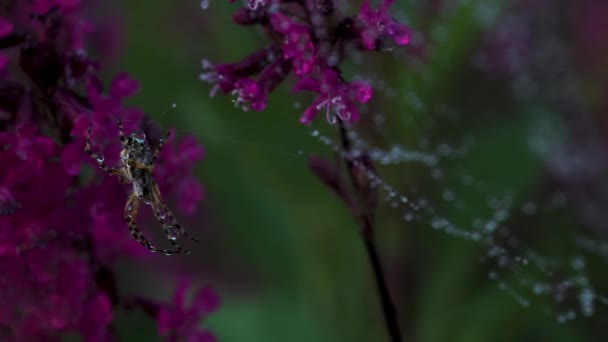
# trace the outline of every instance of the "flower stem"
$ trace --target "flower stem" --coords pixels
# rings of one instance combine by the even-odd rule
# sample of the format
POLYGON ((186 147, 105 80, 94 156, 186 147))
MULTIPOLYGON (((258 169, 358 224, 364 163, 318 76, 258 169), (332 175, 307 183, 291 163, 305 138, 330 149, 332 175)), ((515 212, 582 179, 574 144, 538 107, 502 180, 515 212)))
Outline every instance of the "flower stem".
POLYGON ((345 155, 344 158, 348 169, 348 173, 354 188, 359 198, 362 209, 360 209, 358 213, 354 213, 360 225, 360 234, 365 243, 366 251, 370 261, 381 303, 385 321, 392 342, 401 342, 402 340, 399 325, 397 319, 397 314, 386 283, 383 270, 380 262, 374 237, 374 215, 376 199, 375 193, 370 190, 371 186, 368 177, 361 173, 373 172, 373 168, 371 171, 363 158, 363 165, 358 161, 351 157, 352 145, 348 136, 347 131, 342 120, 338 120, 341 139, 345 155))

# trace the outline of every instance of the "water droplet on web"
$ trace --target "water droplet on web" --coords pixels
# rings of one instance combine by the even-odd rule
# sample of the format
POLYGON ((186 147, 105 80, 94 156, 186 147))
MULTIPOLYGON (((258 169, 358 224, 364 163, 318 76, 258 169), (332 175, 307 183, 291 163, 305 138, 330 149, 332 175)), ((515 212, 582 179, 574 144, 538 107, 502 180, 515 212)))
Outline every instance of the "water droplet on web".
POLYGON ((534 294, 539 295, 543 294, 545 288, 543 284, 537 283, 533 285, 532 290, 534 294))
POLYGON ((408 212, 403 215, 403 219, 407 222, 409 222, 413 220, 414 218, 414 214, 408 212))
POLYGON ((510 262, 509 257, 503 255, 498 258, 498 264, 499 266, 504 268, 504 267, 508 266, 510 262))
POLYGON ((167 236, 170 240, 176 240, 179 234, 178 229, 174 226, 167 226, 165 229, 167 236))
POLYGON ((593 291, 589 288, 583 288, 579 295, 579 298, 582 314, 587 317, 593 316, 594 311, 594 307, 593 303, 595 295, 594 295, 593 291))
POLYGON ((100 157, 96 158, 97 162, 100 163, 104 162, 105 159, 104 156, 98 156, 100 157))
POLYGON ((442 170, 438 169, 433 169, 432 174, 432 178, 435 179, 441 179, 443 177, 443 173, 442 170))
POLYGON ((143 143, 146 139, 146 136, 144 132, 140 130, 138 130, 131 133, 131 135, 132 139, 139 143, 143 143))
POLYGON ((176 108, 177 106, 177 104, 176 103, 172 103, 171 106, 172 108, 176 108))
POLYGON ((318 130, 314 130, 311 132, 311 136, 316 137, 320 136, 318 135, 320 134, 318 130))
POLYGON ((447 202, 450 202, 454 200, 455 196, 453 192, 448 190, 447 190, 442 194, 442 198, 447 202))
POLYGON ((202 0, 200 4, 201 9, 203 10, 207 10, 209 8, 210 0, 202 0))
POLYGON ((535 203, 529 201, 523 204, 522 209, 523 213, 529 216, 534 215, 536 211, 536 207, 535 203))
POLYGON ((572 268, 577 271, 581 271, 584 270, 585 266, 585 261, 583 257, 579 256, 574 256, 576 257, 572 258, 571 263, 572 268))
POLYGON ((490 221, 486 223, 485 227, 484 227, 486 231, 490 233, 494 231, 497 227, 497 225, 495 221, 490 221))

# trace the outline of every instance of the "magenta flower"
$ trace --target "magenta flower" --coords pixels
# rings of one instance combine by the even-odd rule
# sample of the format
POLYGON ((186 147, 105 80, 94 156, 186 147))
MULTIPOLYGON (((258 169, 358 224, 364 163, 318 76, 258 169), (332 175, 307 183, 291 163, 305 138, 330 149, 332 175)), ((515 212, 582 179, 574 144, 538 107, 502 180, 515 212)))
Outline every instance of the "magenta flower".
POLYGON ((190 285, 190 281, 186 279, 181 279, 174 294, 172 305, 165 304, 159 307, 157 319, 158 330, 161 336, 165 336, 168 342, 186 341, 191 342, 217 342, 215 336, 209 331, 199 329, 199 323, 208 315, 216 311, 220 305, 220 299, 216 292, 210 287, 205 287, 199 288, 196 292, 189 308, 186 307, 186 291, 190 285))
POLYGON ((371 99, 372 93, 372 89, 367 83, 359 81, 351 82, 346 82, 341 79, 338 73, 334 70, 327 68, 323 70, 321 79, 309 78, 301 79, 294 88, 294 91, 305 90, 311 91, 317 93, 317 97, 309 107, 304 112, 300 119, 301 124, 309 124, 313 119, 318 111, 324 108, 328 122, 333 123, 337 121, 336 116, 344 121, 357 121, 359 118, 359 112, 354 102, 365 103, 371 99))
POLYGON ((261 88, 257 82, 248 78, 242 78, 235 82, 235 88, 232 93, 236 95, 235 106, 242 107, 246 112, 249 108, 255 111, 262 111, 266 108, 267 95, 265 91, 261 88))
POLYGON ((225 64, 214 66, 206 60, 203 61, 203 68, 210 71, 200 75, 201 80, 214 84, 210 94, 212 96, 219 90, 225 93, 230 93, 236 97, 234 101, 235 105, 245 110, 263 111, 266 106, 267 98, 268 94, 278 86, 285 78, 291 69, 291 65, 286 59, 277 57, 278 50, 276 51, 264 49, 250 55, 241 61, 233 64, 225 64), (259 72, 257 81, 249 77, 259 72))
POLYGON ((249 77, 262 71, 270 62, 273 51, 266 49, 262 49, 247 56, 237 63, 229 64, 224 64, 214 65, 206 60, 201 61, 204 72, 199 75, 199 80, 212 84, 213 86, 210 92, 210 96, 214 96, 218 90, 224 93, 231 93, 236 87, 236 83, 241 79, 249 77))
POLYGON ((175 147, 173 134, 167 142, 164 149, 162 150, 158 166, 155 170, 155 175, 159 180, 163 180, 160 185, 162 193, 176 193, 176 197, 178 208, 183 213, 193 214, 203 196, 203 189, 198 180, 194 177, 193 172, 194 165, 204 157, 204 150, 196 141, 192 135, 187 135, 175 147))
MULTIPOLYGON (((10 22, 4 19, 0 18, 0 39, 1 39, 9 35, 13 30, 13 24, 10 22)), ((0 53, 0 76, 3 76, 6 72, 6 67, 8 63, 8 56, 2 53, 0 53)))
POLYGON ((13 31, 13 24, 8 21, 4 19, 0 19, 0 38, 4 38, 5 37, 13 31))
POLYGON ((278 12, 270 14, 271 24, 275 31, 282 34, 284 41, 282 45, 282 51, 285 59, 292 60, 294 72, 298 77, 302 77, 311 71, 315 61, 315 48, 310 35, 306 26, 297 23, 288 16, 278 12))
POLYGON ((385 0, 377 10, 371 10, 368 0, 364 2, 358 17, 341 17, 334 1, 277 0, 273 1, 249 1, 248 5, 238 10, 233 17, 235 23, 246 26, 260 25, 268 37, 269 47, 254 53, 237 63, 213 65, 205 60, 203 64, 204 73, 199 78, 214 85, 209 93, 214 96, 218 90, 236 95, 235 103, 245 110, 261 111, 265 109, 269 95, 292 72, 298 80, 295 90, 311 90, 319 95, 300 117, 300 123, 309 124, 319 110, 325 107, 327 120, 331 123, 336 123, 336 117, 346 121, 357 121, 359 114, 356 103, 366 103, 370 99, 372 92, 370 86, 361 81, 348 82, 340 78, 340 64, 343 58, 348 55, 348 49, 376 50, 381 38, 386 36, 394 39, 397 44, 404 45, 409 42, 410 34, 408 27, 394 20, 388 13, 388 8, 395 0, 385 0))
POLYGON ((362 24, 361 33, 361 37, 364 45, 368 50, 372 50, 376 49, 378 39, 382 36, 386 36, 390 37, 399 45, 405 45, 409 43, 411 34, 409 28, 393 19, 389 12, 389 8, 394 2, 394 0, 382 0, 382 3, 378 9, 372 10, 369 3, 369 0, 365 0, 361 6, 358 18, 362 24))
MULTIPOLYGON (((3 341, 61 341, 67 334, 78 335, 85 341, 111 341, 113 337, 110 327, 115 313, 127 301, 117 291, 112 269, 116 259, 128 257, 152 257, 150 253, 130 236, 123 216, 127 194, 130 189, 113 178, 108 177, 84 151, 85 134, 90 123, 93 127, 92 139, 95 151, 110 165, 116 163, 121 145, 118 136, 117 119, 123 121, 127 135, 137 129, 147 130, 152 144, 157 143, 161 133, 153 134, 154 126, 146 121, 144 112, 136 108, 126 108, 122 101, 138 91, 138 83, 124 72, 113 79, 106 91, 98 77, 99 63, 86 56, 85 40, 92 27, 81 15, 82 2, 78 0, 38 0, 7 7, 0 22, 0 49, 11 48, 18 54, 19 63, 10 63, 24 70, 4 70, 8 62, 6 55, 0 53, 0 73, 8 75, 25 75, 47 98, 40 103, 32 94, 12 92, 26 87, 3 77, 2 84, 8 95, 0 97, 0 107, 3 111, 0 136, 0 303, 0 333, 3 341), (86 174, 82 173, 83 164, 90 166, 94 172, 86 174)), ((176 144, 174 138, 167 142, 154 171, 164 196, 175 199, 182 211, 192 214, 203 195, 202 187, 192 173, 194 164, 203 157, 203 150, 192 137, 186 137, 176 144)))
POLYGON ((71 196, 68 191, 74 180, 55 159, 59 156, 60 148, 48 138, 41 136, 33 126, 20 126, 15 133, 0 133, 0 189, 3 211, 0 221, 0 255, 0 300, 4 304, 0 310, 0 324, 8 330, 8 340, 52 340, 68 331, 79 331, 85 336, 88 332, 106 330, 109 320, 95 321, 85 327, 80 324, 86 313, 82 310, 93 296, 104 296, 96 293, 90 266, 87 261, 73 245, 74 241, 83 241, 86 233, 78 215, 74 215, 68 204, 71 196), (45 196, 40 196, 40 189, 44 189, 45 196))
POLYGON ((269 38, 270 46, 248 56, 238 63, 213 65, 204 59, 201 80, 214 84, 209 94, 214 95, 219 91, 236 95, 235 103, 245 110, 261 111, 265 109, 268 96, 287 76, 291 70, 298 80, 295 90, 311 90, 319 95, 300 117, 300 122, 304 124, 310 123, 318 110, 325 108, 327 120, 331 123, 336 123, 336 117, 346 121, 357 121, 359 114, 356 103, 366 103, 371 97, 372 91, 369 85, 359 81, 349 83, 339 77, 341 60, 348 54, 348 49, 357 48, 365 51, 378 49, 379 39, 385 36, 392 38, 399 45, 408 44, 410 37, 410 30, 406 26, 395 21, 388 12, 393 0, 384 0, 381 6, 375 10, 370 9, 369 0, 364 2, 357 17, 340 17, 333 1, 278 0, 274 1, 248 1, 248 5, 238 10, 233 18, 236 23, 247 26, 260 25, 269 38))

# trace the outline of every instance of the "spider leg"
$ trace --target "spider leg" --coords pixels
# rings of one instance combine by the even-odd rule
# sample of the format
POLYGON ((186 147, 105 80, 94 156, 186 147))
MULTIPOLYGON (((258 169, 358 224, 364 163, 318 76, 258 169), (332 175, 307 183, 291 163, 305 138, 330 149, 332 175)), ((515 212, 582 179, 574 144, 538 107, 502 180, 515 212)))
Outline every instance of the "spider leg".
POLYGON ((168 139, 171 133, 172 132, 168 131, 165 137, 160 139, 158 145, 155 150, 152 158, 150 164, 152 168, 153 168, 158 157, 162 148, 164 145, 166 141, 166 139, 168 139))
POLYGON ((118 120, 117 122, 119 138, 123 146, 125 146, 126 142, 126 139, 124 133, 124 127, 122 123, 122 121, 118 120))
POLYGON ((155 215, 157 219, 162 225, 167 238, 169 240, 175 251, 174 253, 179 253, 190 254, 190 250, 183 248, 177 244, 176 240, 180 233, 179 225, 177 226, 169 224, 166 220, 166 217, 162 209, 162 203, 160 207, 153 202, 153 208, 155 215))
POLYGON ((124 218, 127 223, 130 233, 135 240, 148 249, 153 252, 159 251, 146 239, 141 230, 137 227, 136 220, 139 204, 139 200, 135 194, 130 194, 127 200, 124 213, 124 218))
POLYGON ((128 199, 125 207, 124 218, 128 225, 131 234, 134 239, 143 246, 152 252, 158 252, 167 255, 182 253, 189 254, 189 251, 181 249, 178 245, 174 250, 160 249, 154 247, 144 235, 142 231, 137 227, 136 220, 139 204, 140 203, 138 198, 135 194, 131 194, 128 199))
MULTIPOLYGON (((183 235, 187 237, 191 240, 197 242, 201 242, 195 238, 183 229, 183 228, 177 221, 175 217, 171 211, 162 199, 158 185, 154 183, 153 187, 154 199, 153 203, 155 212, 164 221, 165 219, 169 221, 168 227, 172 227, 172 236, 168 238, 172 241, 171 237, 175 238, 180 235, 183 235)), ((164 230, 167 232, 167 229, 164 230)))
POLYGON ((187 237, 191 240, 198 243, 200 241, 188 233, 177 221, 170 209, 164 204, 162 204, 166 216, 171 223, 171 225, 177 229, 180 235, 183 235, 187 237))
POLYGON ((92 147, 90 138, 92 130, 92 125, 90 122, 88 129, 86 137, 85 148, 85 152, 93 159, 97 162, 99 167, 107 173, 107 174, 111 176, 115 175, 119 177, 119 179, 124 180, 122 173, 119 169, 111 168, 106 165, 104 161, 104 157, 92 151, 92 147))

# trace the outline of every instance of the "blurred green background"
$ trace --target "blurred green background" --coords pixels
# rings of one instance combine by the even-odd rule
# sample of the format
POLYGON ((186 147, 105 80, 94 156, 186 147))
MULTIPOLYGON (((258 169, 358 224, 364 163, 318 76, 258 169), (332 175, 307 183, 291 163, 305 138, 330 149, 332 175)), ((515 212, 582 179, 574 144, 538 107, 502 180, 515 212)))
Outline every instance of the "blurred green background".
MULTIPOLYGON (((178 135, 194 134, 207 153, 197 170, 206 192, 198 216, 181 221, 203 241, 189 258, 169 258, 158 265, 124 264, 119 275, 122 291, 169 299, 180 273, 192 274, 197 284, 212 284, 222 296, 222 309, 202 323, 216 333, 220 341, 388 341, 371 272, 355 223, 345 206, 307 169, 307 156, 314 153, 336 160, 331 150, 310 135, 311 129, 298 124, 298 118, 309 97, 289 93, 293 78, 273 93, 265 113, 244 112, 233 106, 230 96, 208 97, 210 86, 198 80, 201 58, 216 62, 233 62, 265 45, 265 37, 255 29, 233 25, 230 18, 237 7, 222 0, 213 0, 208 11, 201 10, 197 1, 169 1, 133 0, 117 4, 124 27, 124 50, 109 70, 126 71, 141 83, 141 92, 129 102, 143 109, 163 127, 176 127, 178 135), (171 103, 177 103, 177 111, 168 111, 171 103)), ((513 95, 514 76, 481 72, 474 67, 475 56, 487 42, 488 33, 516 14, 528 16, 529 30, 534 37, 525 47, 533 50, 535 39, 562 34, 559 30, 537 33, 544 14, 556 22, 553 27, 567 21, 569 9, 564 1, 540 1, 556 12, 545 12, 542 6, 513 1, 398 1, 393 12, 416 32, 411 46, 388 53, 365 55, 362 64, 347 63, 344 68, 348 76, 361 75, 383 81, 392 92, 378 90, 356 129, 370 145, 387 150, 395 144, 430 151, 442 144, 455 148, 464 140, 475 141, 464 157, 441 157, 441 179, 432 176, 434 170, 415 162, 379 167, 380 177, 414 201, 422 199, 432 204, 434 214, 424 210, 416 220, 404 220, 407 208, 392 209, 390 200, 381 200, 376 234, 391 293, 395 299, 405 341, 575 341, 601 339, 597 329, 605 319, 600 306, 593 317, 559 324, 555 318, 562 312, 580 307, 575 298, 556 305, 551 299, 523 292, 531 307, 525 307, 487 275, 494 266, 479 261, 488 247, 430 228, 434 216, 447 217, 455 224, 470 231, 474 219, 486 220, 497 211, 487 203, 506 191, 515 203, 504 226, 549 258, 557 258, 567 265, 571 255, 585 254, 567 243, 583 226, 574 205, 534 217, 521 215, 520 205, 532 201, 542 208, 551 184, 546 157, 531 150, 529 140, 538 122, 547 124, 558 142, 566 140, 568 124, 559 111, 566 109, 545 93, 521 98, 513 95), (443 197, 446 191, 454 192, 467 209, 462 210, 443 197), (484 186, 465 186, 459 177, 465 173, 484 186)), ((141 313, 125 313, 117 318, 119 333, 125 341, 155 341, 155 325, 141 313)), ((583 82, 585 110, 598 108, 600 81, 584 70, 574 72, 583 82)), ((525 279, 554 280, 537 272, 529 276, 508 269, 500 273, 500 280, 515 286, 525 279)), ((590 261, 588 270, 598 291, 602 288, 601 263, 590 261)), ((334 139, 337 131, 320 116, 313 126, 334 139)), ((529 73, 539 86, 558 86, 553 79, 544 80, 542 70, 529 73)), ((356 13, 360 2, 342 2, 345 13, 356 13)), ((561 48, 576 50, 576 43, 561 48)))

